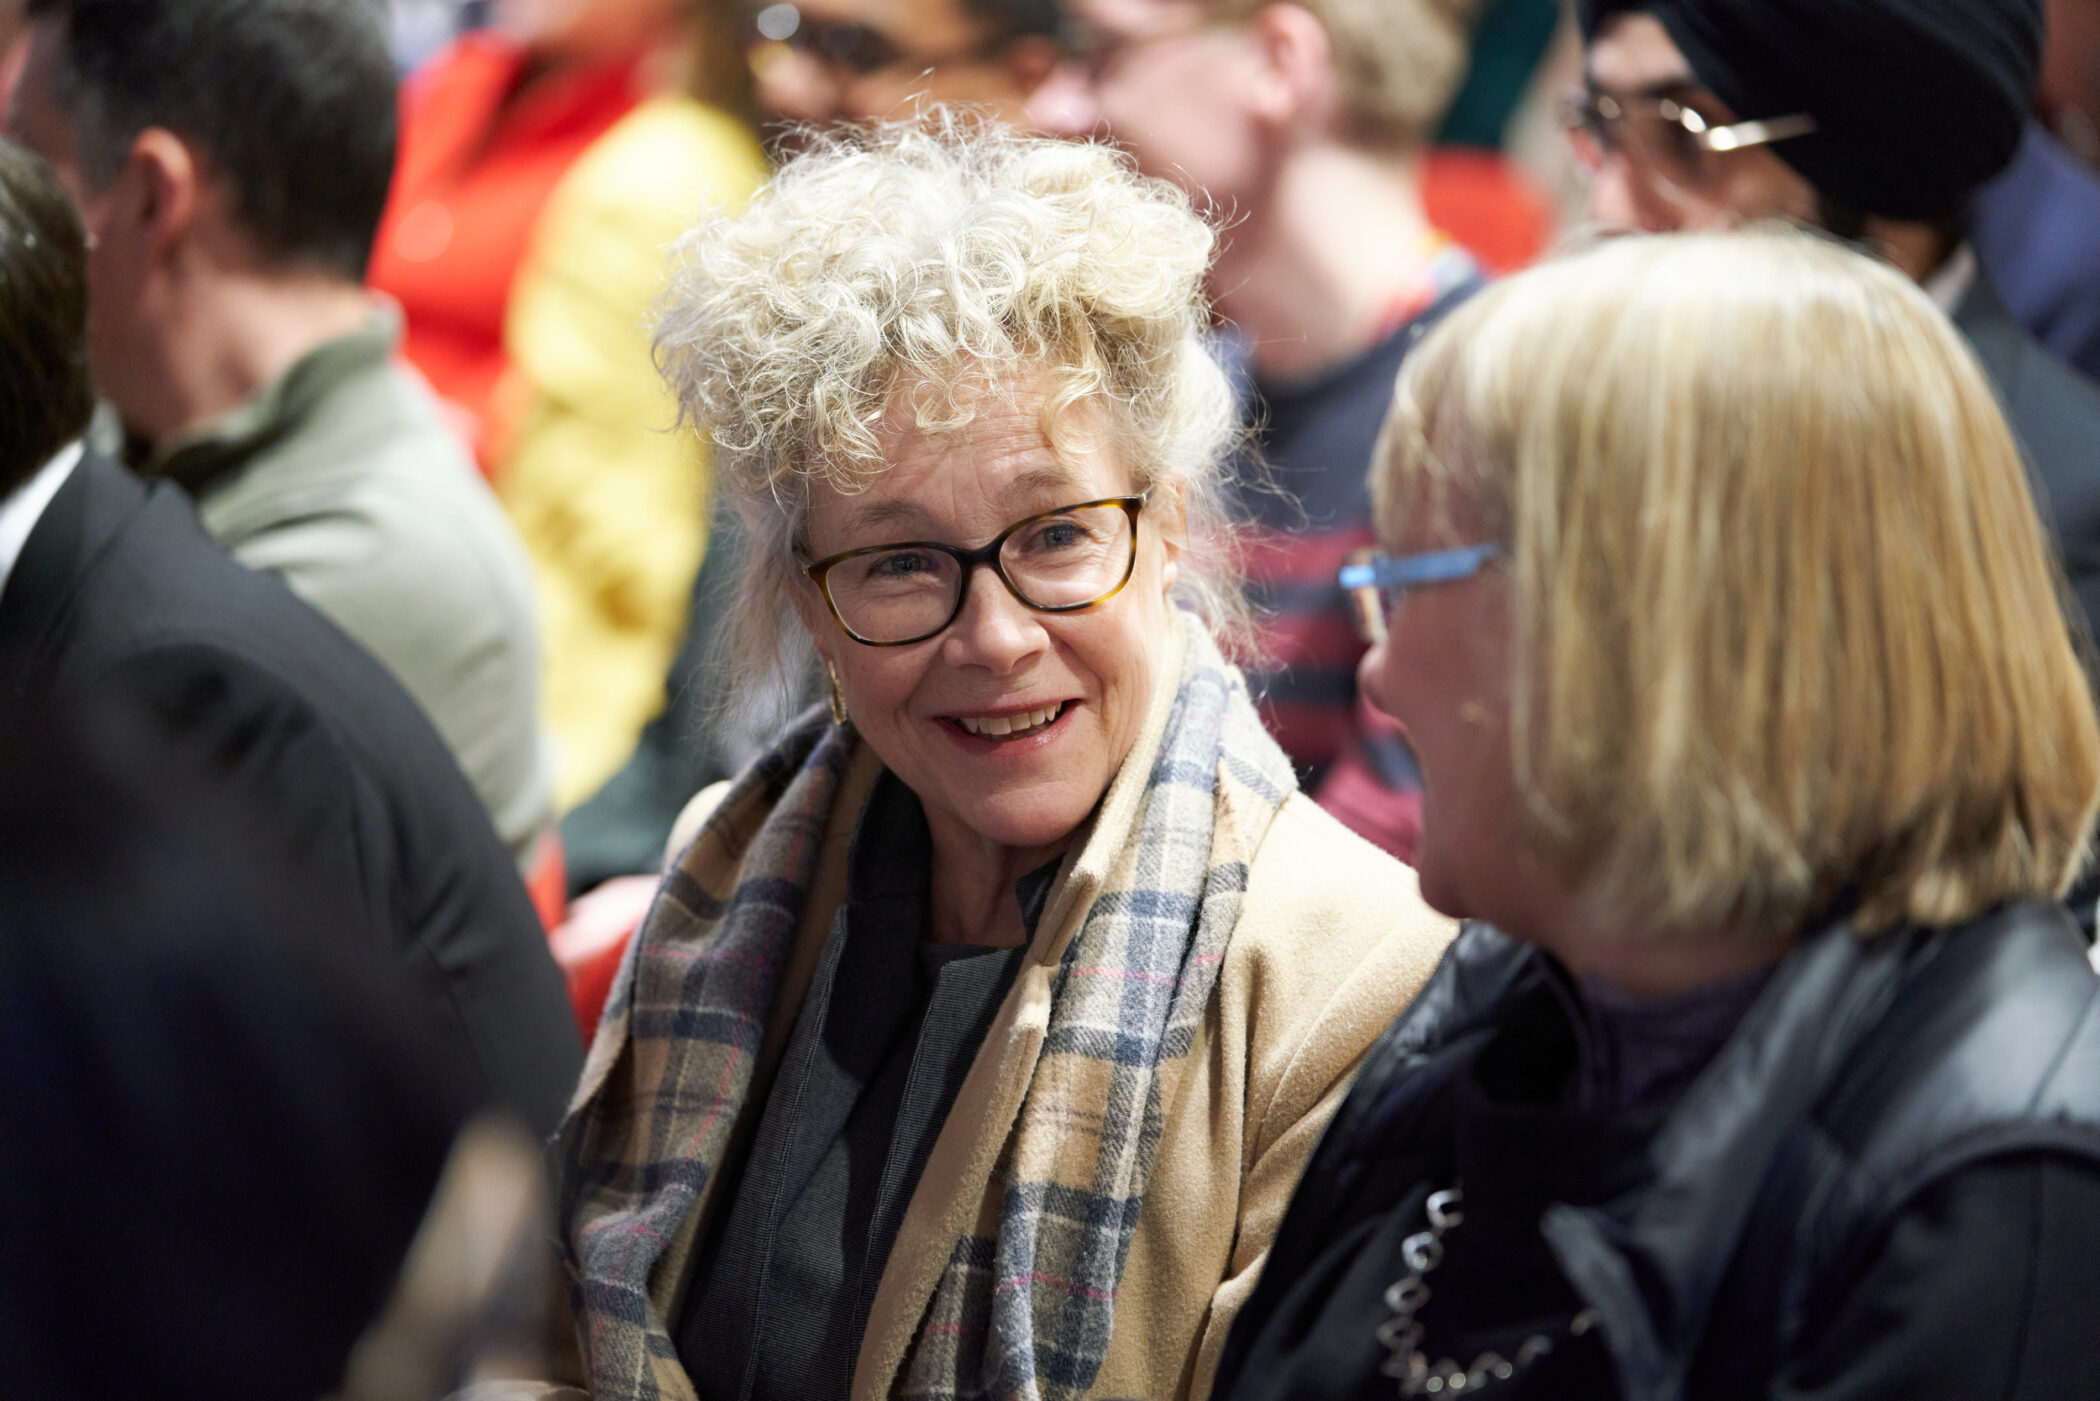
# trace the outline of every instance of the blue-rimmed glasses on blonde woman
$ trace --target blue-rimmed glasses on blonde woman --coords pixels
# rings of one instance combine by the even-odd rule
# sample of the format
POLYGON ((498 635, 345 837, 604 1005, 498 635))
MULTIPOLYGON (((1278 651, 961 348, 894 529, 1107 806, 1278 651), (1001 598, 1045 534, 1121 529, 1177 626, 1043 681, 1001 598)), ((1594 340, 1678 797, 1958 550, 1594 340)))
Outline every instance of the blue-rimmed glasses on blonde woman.
POLYGON ((1462 580, 1471 577, 1499 554, 1499 546, 1483 544, 1393 556, 1366 549, 1353 552, 1338 573, 1338 583, 1349 594, 1359 634, 1367 644, 1377 645, 1386 639, 1386 611, 1397 606, 1409 587, 1462 580))

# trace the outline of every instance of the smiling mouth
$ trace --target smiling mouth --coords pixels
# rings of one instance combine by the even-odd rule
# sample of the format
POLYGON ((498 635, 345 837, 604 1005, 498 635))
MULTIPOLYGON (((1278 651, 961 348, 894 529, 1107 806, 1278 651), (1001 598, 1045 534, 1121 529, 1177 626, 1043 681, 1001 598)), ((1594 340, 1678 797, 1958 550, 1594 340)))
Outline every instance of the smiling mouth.
POLYGON ((1005 741, 1029 738, 1045 730, 1058 719, 1069 703, 1061 701, 1038 709, 1005 716, 954 717, 954 723, 966 732, 976 737, 1005 741))

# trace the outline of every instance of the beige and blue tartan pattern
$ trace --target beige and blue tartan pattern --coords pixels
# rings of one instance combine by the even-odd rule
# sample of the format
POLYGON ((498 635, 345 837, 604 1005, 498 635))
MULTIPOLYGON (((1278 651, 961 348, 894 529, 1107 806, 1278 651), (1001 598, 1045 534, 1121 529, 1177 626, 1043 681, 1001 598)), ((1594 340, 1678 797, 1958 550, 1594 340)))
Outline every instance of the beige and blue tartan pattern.
MULTIPOLYGON (((1133 844, 1117 862, 1057 969, 1047 1035, 1025 1100, 972 1232, 954 1245, 894 1390, 911 1399, 1084 1397, 1108 1350, 1115 1298, 1161 1129, 1162 1075, 1189 1052, 1239 913, 1250 859, 1295 780, 1288 760, 1262 727, 1240 678, 1198 626, 1189 626, 1182 677, 1146 789, 1133 844)), ((597 1401, 692 1396, 652 1290, 651 1271, 701 1199, 739 1113, 836 793, 858 737, 813 711, 735 785, 666 883, 627 957, 599 1036, 626 1036, 613 1071, 565 1125, 563 1221, 586 1356, 597 1401), (693 859, 712 849, 741 859, 693 859)))

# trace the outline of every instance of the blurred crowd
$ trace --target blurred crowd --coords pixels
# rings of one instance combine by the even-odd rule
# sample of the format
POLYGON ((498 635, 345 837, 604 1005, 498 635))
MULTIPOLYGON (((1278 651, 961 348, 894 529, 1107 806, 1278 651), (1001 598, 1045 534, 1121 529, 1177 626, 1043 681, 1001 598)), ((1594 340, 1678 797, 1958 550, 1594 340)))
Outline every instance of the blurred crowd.
POLYGON ((2100 787, 2090 628, 2100 617, 2100 0, 0 0, 0 1043, 8 1056, 0 1167, 25 1223, 0 1232, 0 1389, 24 1395, 781 1397, 1859 1397, 2100 1394, 2078 1318, 2099 1301, 2100 993, 2088 961, 2100 885, 2086 858, 2100 787))

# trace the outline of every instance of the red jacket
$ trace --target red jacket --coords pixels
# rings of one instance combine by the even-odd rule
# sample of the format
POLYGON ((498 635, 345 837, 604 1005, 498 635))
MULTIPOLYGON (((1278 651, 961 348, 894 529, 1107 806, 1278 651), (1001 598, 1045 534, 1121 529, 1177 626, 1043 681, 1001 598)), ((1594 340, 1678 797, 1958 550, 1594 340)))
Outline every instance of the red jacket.
POLYGON ((370 285, 400 301, 407 321, 402 352, 461 415, 462 426, 486 467, 483 434, 489 398, 504 370, 503 327, 511 285, 544 203, 571 164, 645 96, 638 79, 639 54, 609 64, 545 74, 517 94, 529 61, 526 50, 486 30, 465 36, 416 75, 404 89, 399 150, 392 195, 380 226, 368 274, 370 285))

